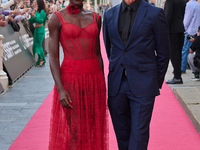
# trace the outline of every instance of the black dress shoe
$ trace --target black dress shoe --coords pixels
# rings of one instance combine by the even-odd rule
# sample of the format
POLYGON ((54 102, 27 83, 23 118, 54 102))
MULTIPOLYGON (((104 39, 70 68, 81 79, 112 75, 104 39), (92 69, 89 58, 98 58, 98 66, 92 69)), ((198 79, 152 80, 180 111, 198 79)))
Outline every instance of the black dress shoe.
POLYGON ((183 83, 182 79, 178 79, 174 78, 172 79, 167 81, 166 83, 169 84, 183 84, 183 83))

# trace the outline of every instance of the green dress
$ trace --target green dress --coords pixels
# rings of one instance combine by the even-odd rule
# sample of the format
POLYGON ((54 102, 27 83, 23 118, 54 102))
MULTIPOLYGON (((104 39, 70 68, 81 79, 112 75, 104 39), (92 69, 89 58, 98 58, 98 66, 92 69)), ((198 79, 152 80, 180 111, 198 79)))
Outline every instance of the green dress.
MULTIPOLYGON (((36 11, 35 13, 36 17, 32 16, 30 19, 30 22, 35 23, 43 23, 43 26, 37 27, 34 29, 33 41, 33 45, 32 49, 34 58, 36 53, 38 54, 38 59, 36 63, 36 66, 39 65, 40 61, 40 58, 46 62, 45 57, 44 50, 43 52, 42 42, 45 35, 45 31, 46 17, 47 19, 46 12, 43 10, 40 11, 42 12, 36 11)), ((44 62, 43 66, 45 64, 44 62)))

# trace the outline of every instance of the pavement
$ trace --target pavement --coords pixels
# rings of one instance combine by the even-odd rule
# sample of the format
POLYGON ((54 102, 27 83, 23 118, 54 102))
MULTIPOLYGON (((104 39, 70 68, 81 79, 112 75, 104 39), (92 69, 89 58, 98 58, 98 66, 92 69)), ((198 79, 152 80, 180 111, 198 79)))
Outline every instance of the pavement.
MULTIPOLYGON (((169 85, 177 98, 187 114, 200 135, 200 81, 191 81, 191 78, 194 77, 194 76, 191 70, 187 69, 186 72, 186 74, 182 74, 183 84, 169 84, 169 85)), ((170 62, 168 69, 165 79, 166 81, 173 78, 173 73, 172 75, 173 69, 173 68, 171 64, 170 62)))
POLYGON ((11 87, 9 87, 9 90, 5 93, 2 94, 0 98, 0 150, 7 150, 25 126, 41 104, 42 104, 46 97, 50 92, 53 88, 54 83, 53 80, 51 73, 50 74, 48 55, 46 58, 47 63, 42 67, 34 67, 27 72, 24 76, 11 87))
MULTIPOLYGON (((11 87, 10 86, 8 91, 0 95, 0 150, 7 150, 25 126, 41 104, 42 104, 46 97, 53 88, 54 82, 52 76, 50 72, 49 65, 48 54, 46 60, 47 62, 44 67, 34 67, 31 69, 20 79, 11 87)), ((194 82, 190 80, 193 75, 190 69, 185 72, 187 73, 182 75, 183 80, 185 84, 175 85, 169 85, 185 110, 199 133, 200 133, 200 81, 194 82)), ((173 78, 172 70, 173 71, 171 64, 170 63, 166 76, 166 80, 173 78)), ((63 56, 61 52, 61 61, 63 56)))

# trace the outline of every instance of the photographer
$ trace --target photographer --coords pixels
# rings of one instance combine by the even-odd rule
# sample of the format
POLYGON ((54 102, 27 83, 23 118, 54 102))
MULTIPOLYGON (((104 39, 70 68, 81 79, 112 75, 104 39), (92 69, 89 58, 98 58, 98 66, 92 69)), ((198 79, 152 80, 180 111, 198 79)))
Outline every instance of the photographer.
POLYGON ((187 63, 187 58, 189 53, 189 49, 192 44, 192 41, 187 38, 188 35, 195 35, 197 31, 198 27, 200 24, 200 4, 195 0, 190 0, 186 5, 184 19, 185 34, 184 42, 182 50, 182 56, 181 69, 182 73, 186 73, 187 63))
POLYGON ((4 8, 2 9, 5 10, 9 9, 10 6, 17 3, 17 0, 11 0, 9 1, 5 0, 4 2, 3 0, 0 7, 4 8))
POLYGON ((10 21, 12 22, 13 20, 12 13, 7 11, 2 11, 3 9, 4 8, 0 7, 0 26, 6 26, 9 20, 10 21))
POLYGON ((3 19, 4 15, 2 13, 0 16, 0 26, 4 26, 7 25, 7 21, 6 21, 3 19))
POLYGON ((192 40, 193 42, 190 48, 190 54, 188 56, 188 63, 191 69, 193 74, 194 74, 194 77, 190 80, 194 81, 198 81, 200 80, 199 76, 200 72, 200 65, 199 67, 200 63, 199 65, 198 62, 194 62, 195 58, 199 59, 200 61, 200 27, 199 25, 198 30, 197 36, 196 38, 192 37, 190 38, 191 42, 192 40))

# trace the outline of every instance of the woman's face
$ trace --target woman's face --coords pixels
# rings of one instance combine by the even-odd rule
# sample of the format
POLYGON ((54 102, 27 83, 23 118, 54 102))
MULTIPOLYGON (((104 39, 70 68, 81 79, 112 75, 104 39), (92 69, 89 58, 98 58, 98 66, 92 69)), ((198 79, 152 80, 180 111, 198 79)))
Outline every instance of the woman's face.
POLYGON ((37 6, 37 2, 38 1, 34 0, 32 4, 33 7, 37 9, 38 5, 37 6))
POLYGON ((82 5, 82 4, 84 0, 70 0, 70 4, 71 3, 75 5, 82 5))
POLYGON ((32 2, 32 6, 35 7, 37 5, 37 1, 35 0, 32 2))

